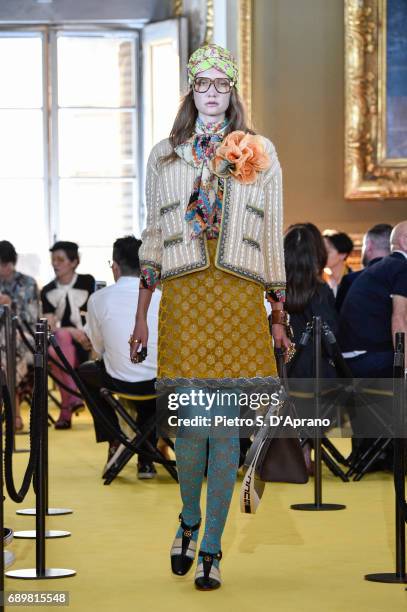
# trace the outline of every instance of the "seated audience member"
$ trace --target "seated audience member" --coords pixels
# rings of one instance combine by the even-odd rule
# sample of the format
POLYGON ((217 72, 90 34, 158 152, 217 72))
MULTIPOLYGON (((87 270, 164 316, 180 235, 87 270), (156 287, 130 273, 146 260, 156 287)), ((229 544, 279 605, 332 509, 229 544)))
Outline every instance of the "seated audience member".
MULTIPOLYGON (((328 324, 333 332, 337 332, 337 316, 333 294, 330 288, 320 277, 322 259, 320 245, 322 238, 317 228, 311 229, 306 224, 292 226, 284 236, 284 249, 287 283, 285 309, 290 315, 290 322, 293 332, 293 341, 297 348, 297 352, 287 366, 287 373, 290 378, 303 379, 312 378, 314 374, 313 359, 313 345, 312 340, 299 351, 299 344, 301 337, 307 326, 312 320, 314 316, 320 316, 323 322, 328 324), (315 230, 319 233, 319 240, 315 230)), ((334 378, 336 374, 336 369, 328 354, 323 350, 321 356, 322 360, 321 367, 322 379, 334 378)), ((307 443, 304 447, 304 454, 308 469, 311 473, 310 447, 307 443)), ((301 408, 299 400, 296 407, 301 408)))
MULTIPOLYGON (((284 309, 290 314, 290 324, 293 330, 294 342, 297 346, 308 322, 312 322, 313 316, 320 316, 322 320, 328 324, 334 333, 336 333, 338 324, 334 296, 327 283, 322 280, 319 275, 318 253, 312 231, 305 224, 293 226, 284 236, 284 249, 287 280, 287 295, 284 309)), ((312 354, 312 341, 301 351, 301 360, 296 363, 295 359, 288 363, 288 373, 299 378, 313 377, 312 354)), ((323 364, 323 378, 328 378, 336 375, 332 365, 327 359, 323 364)))
POLYGON ((317 267, 318 275, 322 280, 325 267, 326 267, 327 263, 328 256, 324 240, 320 231, 313 223, 308 222, 303 224, 311 233, 313 237, 314 245, 316 251, 317 263, 317 267))
POLYGON ((327 263, 327 252, 324 240, 322 235, 320 231, 316 225, 310 222, 304 223, 297 223, 292 225, 287 228, 286 235, 293 229, 299 227, 303 228, 304 227, 308 229, 311 234, 313 243, 316 253, 316 257, 317 273, 321 280, 327 263))
MULTIPOLYGON (((42 307, 44 316, 48 319, 51 330, 54 331, 59 344, 70 365, 75 368, 82 362, 87 360, 90 348, 89 340, 83 329, 85 319, 82 313, 86 311, 88 299, 95 289, 95 279, 90 275, 77 274, 76 269, 79 264, 78 244, 67 241, 58 241, 50 248, 52 265, 55 272, 56 278, 44 287, 41 292, 42 307)), ((67 429, 71 427, 72 413, 83 405, 83 401, 62 387, 59 387, 62 405, 59 417, 55 425, 55 429, 67 429)), ((67 387, 73 391, 76 391, 75 383, 69 375, 63 372, 54 364, 50 362, 51 372, 67 387)), ((57 359, 54 349, 49 348, 50 355, 57 359)))
MULTIPOLYGON (((8 305, 13 313, 33 327, 38 320, 39 312, 39 294, 36 282, 32 277, 22 274, 16 270, 17 254, 15 248, 10 242, 3 240, 0 244, 0 305, 8 305)), ((32 355, 17 333, 16 346, 17 357, 16 368, 16 417, 15 424, 16 430, 21 430, 23 426, 20 411, 20 401, 28 394, 32 393, 31 375, 33 360, 32 355)))
POLYGON ((346 260, 352 251, 354 246, 352 240, 346 233, 340 232, 335 232, 330 230, 326 230, 323 235, 328 257, 327 262, 327 269, 325 270, 324 279, 328 284, 336 297, 338 287, 344 275, 352 272, 351 268, 346 264, 346 260))
MULTIPOLYGON (((388 224, 378 224, 374 226, 364 235, 363 240, 361 255, 362 264, 364 268, 375 263, 384 257, 390 254, 390 235, 392 230, 392 226, 388 224)), ((336 301, 336 307, 339 312, 344 300, 351 285, 364 270, 352 272, 343 276, 337 292, 336 301)))
MULTIPOLYGON (((132 236, 116 239, 113 247, 112 268, 115 284, 98 291, 91 296, 88 305, 88 318, 85 330, 95 351, 101 355, 101 361, 95 363, 95 367, 91 367, 89 363, 82 365, 78 371, 93 397, 114 427, 119 428, 118 420, 114 411, 100 395, 99 391, 101 387, 137 395, 155 395, 155 381, 157 370, 157 351, 158 311, 161 291, 153 292, 148 315, 149 338, 147 359, 136 365, 131 362, 129 357, 128 340, 134 326, 134 306, 138 301, 140 266, 138 253, 141 241, 132 236)), ((94 419, 97 442, 109 441, 108 464, 113 455, 117 456, 118 443, 95 411, 89 406, 94 419)), ((155 414, 155 398, 137 403, 138 425, 143 434, 147 424, 155 414)), ((140 453, 138 457, 138 477, 142 479, 155 477, 156 471, 151 460, 140 453)), ((149 437, 151 443, 156 444, 155 427, 149 437)))
MULTIPOLYGON (((390 237, 391 253, 366 268, 351 285, 343 303, 340 314, 338 340, 345 359, 355 377, 360 378, 373 379, 392 378, 393 372, 394 334, 398 331, 407 333, 407 220, 394 227, 390 237)), ((389 468, 393 464, 390 450, 383 459, 389 468)), ((363 449, 373 441, 359 440, 358 446, 363 449)), ((355 436, 363 437, 363 431, 355 431, 355 425, 352 421, 355 436)))

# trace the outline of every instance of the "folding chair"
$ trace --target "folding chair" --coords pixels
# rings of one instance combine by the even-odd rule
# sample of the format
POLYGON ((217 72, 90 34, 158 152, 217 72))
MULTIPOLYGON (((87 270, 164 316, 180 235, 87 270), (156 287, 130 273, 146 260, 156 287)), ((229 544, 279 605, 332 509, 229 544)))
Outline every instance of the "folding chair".
MULTIPOLYGON (((157 425, 156 417, 152 417, 149 422, 144 433, 142 434, 135 419, 129 413, 126 409, 123 404, 129 402, 135 405, 139 402, 155 399, 157 395, 137 395, 122 393, 104 388, 100 388, 100 394, 125 422, 134 436, 128 438, 134 445, 134 450, 124 447, 118 455, 117 460, 113 456, 111 465, 109 465, 103 476, 105 485, 109 485, 122 470, 134 454, 142 452, 146 456, 153 462, 161 464, 168 472, 175 481, 178 482, 178 476, 175 468, 176 462, 168 459, 158 448, 154 447, 148 439, 149 435, 157 425)), ((174 446, 170 439, 166 438, 164 440, 173 450, 174 446)))
MULTIPOLYGON (((321 438, 321 450, 322 460, 333 475, 338 476, 344 483, 349 481, 348 475, 342 469, 339 464, 349 467, 348 460, 344 457, 332 442, 326 435, 321 438)), ((295 391, 290 389, 290 397, 294 400, 296 408, 301 416, 302 415, 301 402, 309 402, 313 406, 315 397, 313 392, 295 391)), ((338 394, 335 387, 322 393, 327 402, 330 395, 333 396, 329 403, 331 411, 333 411, 337 403, 340 404, 341 393, 338 394)), ((305 429, 301 433, 301 447, 308 443, 313 449, 313 437, 305 429)), ((332 379, 334 384, 337 382, 336 379, 332 379)), ((323 419, 327 414, 321 414, 323 419)), ((304 411, 307 413, 309 409, 304 411)))
MULTIPOLYGON (((355 395, 361 406, 368 406, 370 413, 376 420, 378 427, 378 433, 376 438, 372 438, 370 444, 364 450, 358 449, 351 452, 349 464, 350 466, 347 475, 349 477, 353 477, 353 481, 360 481, 374 463, 388 448, 392 441, 392 433, 390 430, 387 438, 383 433, 386 428, 388 428, 388 423, 379 415, 384 406, 383 402, 387 402, 387 406, 385 410, 392 415, 393 395, 393 391, 384 389, 374 389, 366 386, 362 379, 359 388, 355 395), (379 402, 375 408, 375 402, 379 402)), ((357 406, 354 410, 358 410, 357 406)), ((368 438, 363 439, 368 440, 368 438)))
MULTIPOLYGON (((326 354, 334 363, 339 376, 325 379, 325 386, 320 393, 327 413, 318 416, 322 417, 329 416, 336 408, 336 422, 341 423, 343 406, 341 405, 344 395, 342 377, 349 378, 350 372, 344 361, 332 331, 326 322, 322 321, 321 345, 325 350, 326 354)), ((294 401, 299 417, 303 411, 309 416, 314 416, 314 406, 315 398, 312 379, 307 376, 305 378, 292 376, 288 377, 282 351, 278 348, 275 352, 280 377, 285 380, 290 396, 294 401)), ((321 441, 321 455, 323 461, 330 471, 344 482, 349 480, 347 475, 339 465, 350 466, 348 461, 327 436, 322 436, 321 441)), ((303 332, 294 357, 291 363, 291 368, 302 352, 313 336, 313 325, 310 321, 303 332)), ((305 430, 300 433, 302 446, 308 444, 313 447, 313 436, 305 430)))

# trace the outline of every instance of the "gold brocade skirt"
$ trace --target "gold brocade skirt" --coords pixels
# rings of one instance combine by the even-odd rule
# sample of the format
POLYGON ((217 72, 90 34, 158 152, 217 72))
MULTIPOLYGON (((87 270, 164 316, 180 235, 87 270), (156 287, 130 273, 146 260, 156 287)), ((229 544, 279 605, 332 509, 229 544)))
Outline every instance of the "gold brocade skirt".
POLYGON ((159 315, 158 342, 158 379, 185 379, 186 385, 190 379, 251 379, 255 377, 277 377, 277 371, 264 301, 264 292, 261 286, 249 280, 243 279, 218 269, 214 265, 217 239, 207 240, 210 259, 210 268, 163 281, 159 315))

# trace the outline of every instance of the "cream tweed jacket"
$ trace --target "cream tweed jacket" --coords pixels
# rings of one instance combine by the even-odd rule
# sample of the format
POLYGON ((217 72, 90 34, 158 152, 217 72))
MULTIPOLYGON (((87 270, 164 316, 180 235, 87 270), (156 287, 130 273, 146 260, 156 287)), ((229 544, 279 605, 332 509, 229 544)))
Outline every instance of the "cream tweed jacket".
MULTIPOLYGON (((255 282, 263 286, 272 302, 284 300, 285 276, 283 245, 283 225, 281 169, 274 146, 268 139, 264 138, 265 148, 271 159, 271 166, 267 171, 259 174, 255 183, 248 185, 241 184, 231 177, 225 180, 221 225, 214 265, 224 271, 255 282)), ((142 244, 139 252, 141 268, 152 266, 163 280, 172 278, 207 268, 210 264, 205 233, 197 238, 191 239, 192 223, 185 220, 185 212, 193 187, 194 180, 199 170, 179 159, 171 163, 162 164, 160 158, 172 151, 169 140, 165 139, 154 146, 148 160, 146 176, 146 196, 147 218, 146 227, 142 234, 142 244)))

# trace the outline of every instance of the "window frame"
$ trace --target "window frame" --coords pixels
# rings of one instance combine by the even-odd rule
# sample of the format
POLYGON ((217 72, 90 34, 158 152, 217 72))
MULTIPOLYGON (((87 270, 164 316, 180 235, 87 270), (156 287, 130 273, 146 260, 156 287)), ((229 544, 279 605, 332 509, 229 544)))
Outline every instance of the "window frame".
POLYGON ((31 25, 22 23, 17 26, 10 24, 0 25, 0 37, 26 37, 39 35, 42 40, 42 82, 43 98, 42 102, 43 124, 43 178, 45 222, 50 245, 59 238, 59 215, 60 211, 58 153, 58 80, 57 43, 58 35, 97 36, 105 35, 118 36, 131 36, 134 40, 134 72, 133 76, 135 90, 134 107, 125 107, 133 111, 134 121, 133 139, 134 175, 127 177, 96 177, 100 180, 125 180, 136 181, 132 214, 132 230, 137 226, 141 229, 143 218, 142 177, 143 163, 142 100, 141 32, 142 28, 123 24, 117 25, 85 23, 57 24, 41 24, 31 25))

